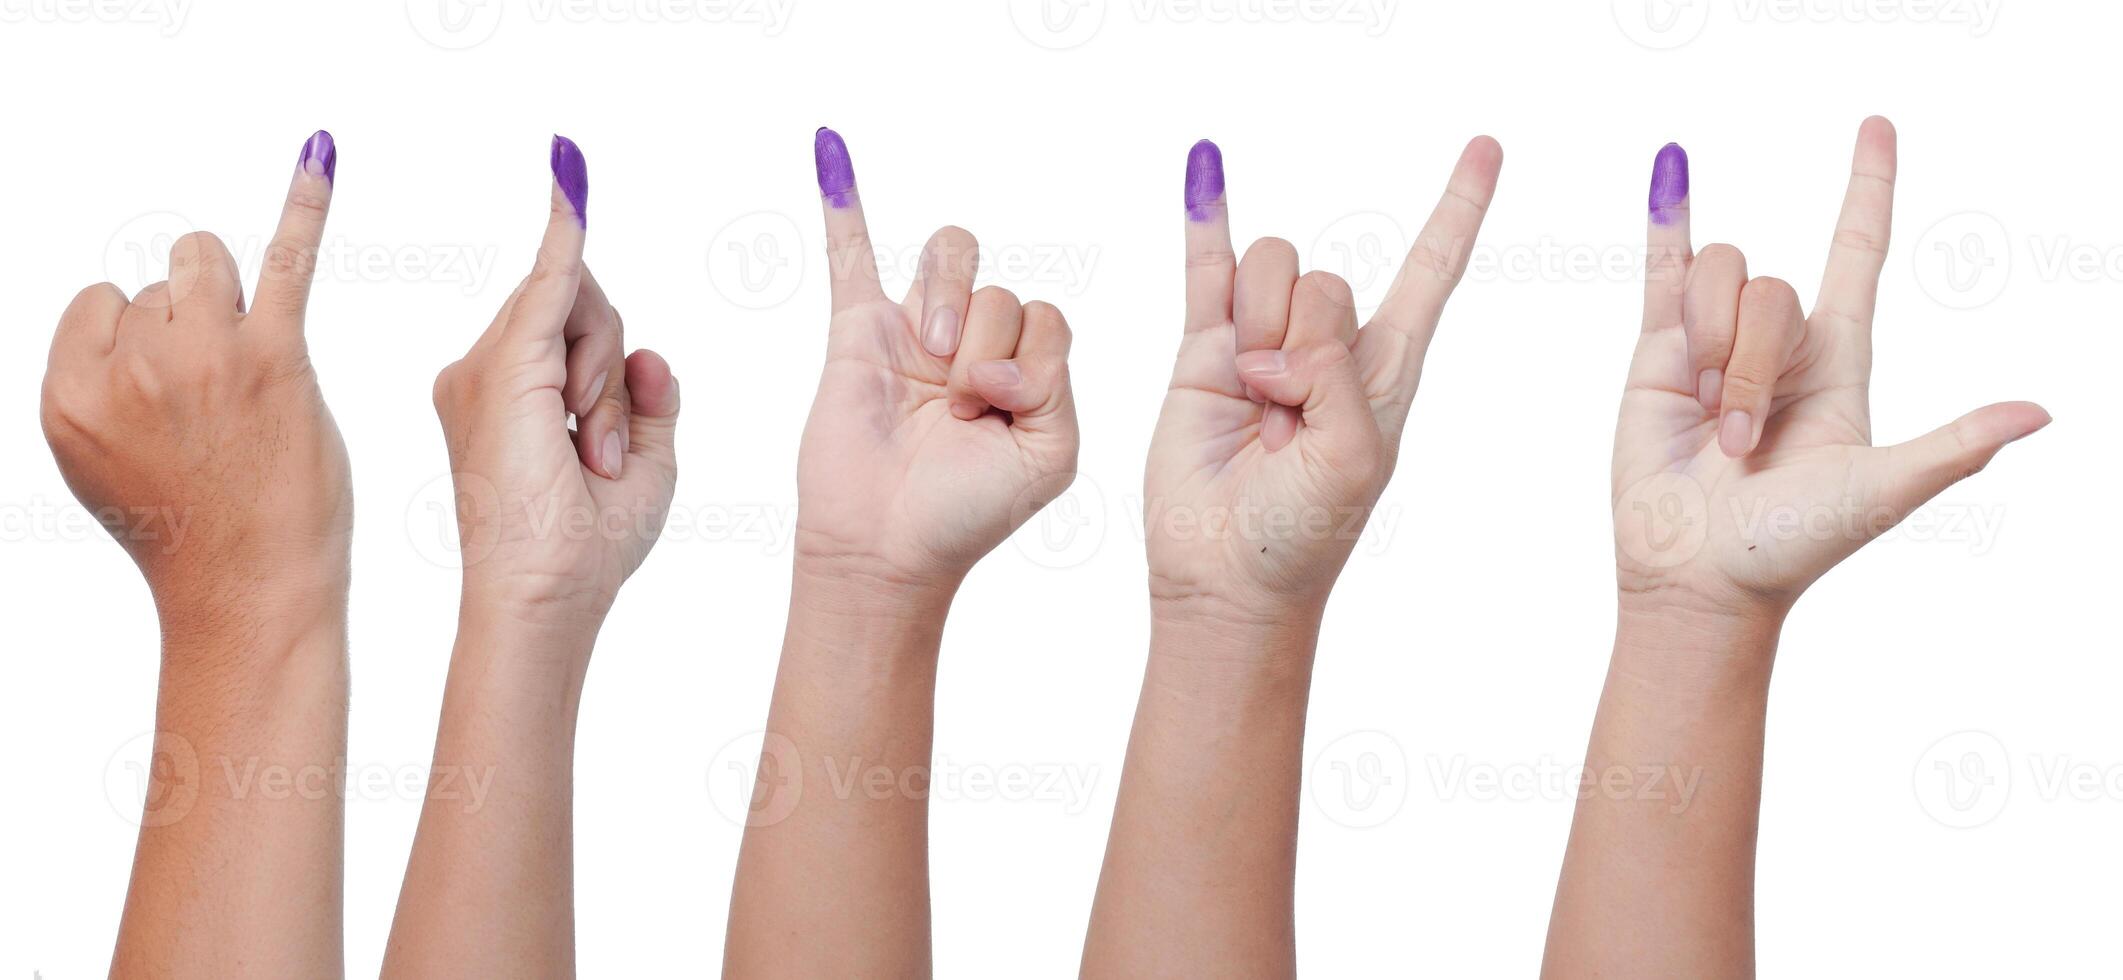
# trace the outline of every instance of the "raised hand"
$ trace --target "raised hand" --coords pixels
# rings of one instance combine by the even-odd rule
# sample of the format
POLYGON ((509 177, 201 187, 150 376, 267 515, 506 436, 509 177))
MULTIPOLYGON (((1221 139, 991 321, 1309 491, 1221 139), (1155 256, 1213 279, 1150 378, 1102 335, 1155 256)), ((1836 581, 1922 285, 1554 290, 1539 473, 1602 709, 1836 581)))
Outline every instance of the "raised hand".
POLYGON ((666 519, 677 475, 674 444, 679 388, 667 364, 651 350, 625 354, 622 319, 582 260, 586 236, 587 170, 578 147, 556 136, 550 153, 554 179, 548 224, 534 266, 463 359, 443 369, 433 387, 456 483, 467 600, 491 600, 522 616, 564 615, 585 622, 601 619, 624 581, 643 563, 666 519))
POLYGON ((1658 153, 1651 182, 1645 311, 1618 423, 1613 466, 1619 609, 1613 654, 1587 752, 1585 777, 1551 916, 1544 977, 1753 975, 1753 880, 1769 682, 1783 620, 1797 596, 1828 569, 1953 483, 1981 469, 2004 445, 2046 425, 2048 414, 2028 402, 1993 404, 1905 444, 1873 447, 1868 404, 1872 325, 1878 281, 1888 246, 1896 151, 1891 124, 1875 116, 1861 126, 1850 181, 1813 313, 1805 315, 1792 288, 1778 279, 1750 278, 1739 250, 1719 244, 1690 255, 1688 160, 1677 144, 1658 153))
POLYGON ((583 263, 588 182, 585 160, 573 141, 553 138, 548 221, 533 269, 464 358, 441 371, 434 392, 453 466, 465 569, 459 631, 450 666, 431 782, 386 953, 384 976, 572 976, 574 963, 572 903, 572 748, 581 691, 595 639, 622 583, 641 565, 663 526, 674 489, 678 386, 666 362, 646 349, 625 356, 620 318, 583 263), (482 788, 469 800, 463 787, 482 788))
POLYGON ((1809 316, 1787 282, 1750 275, 1741 250, 1721 243, 1690 255, 1688 157, 1678 145, 1668 145, 1656 158, 1650 204, 1650 248, 1642 329, 1622 402, 1613 465, 1619 583, 1627 598, 1728 611, 1786 607, 1828 569, 1955 482, 1981 470, 2004 445, 2046 426, 2050 416, 2031 402, 2008 402, 1983 407, 1926 435, 1889 447, 1873 446, 1868 399, 1875 297, 1888 246, 1897 158, 1894 128, 1876 116, 1860 128, 1849 184, 1818 295, 1809 316))
POLYGON ((1350 287, 1331 272, 1299 274, 1297 250, 1284 239, 1262 238, 1234 263, 1220 150, 1207 140, 1195 145, 1188 162, 1184 334, 1146 470, 1146 518, 1153 597, 1162 601, 1221 600, 1226 614, 1271 616, 1322 604, 1396 464, 1401 432, 1442 310, 1467 261, 1501 166, 1501 148, 1486 136, 1469 142, 1383 304, 1359 330, 1350 287))
POLYGON ((169 625, 183 628, 192 617, 216 615, 229 600, 345 593, 352 517, 348 454, 323 398, 304 341, 305 310, 337 164, 332 136, 320 131, 302 149, 278 230, 268 248, 254 303, 247 309, 234 259, 218 237, 205 233, 186 234, 171 246, 169 280, 144 287, 130 302, 109 282, 83 289, 63 315, 54 340, 42 398, 42 423, 68 485, 87 508, 114 520, 119 541, 140 567, 169 625))
POLYGON ((204 232, 185 235, 171 248, 169 280, 145 287, 130 301, 108 282, 81 291, 63 316, 53 342, 41 402, 42 423, 64 479, 86 508, 114 532, 146 578, 161 620, 163 647, 150 789, 111 975, 332 976, 343 974, 341 904, 343 796, 330 779, 345 755, 347 681, 345 624, 353 505, 346 448, 322 397, 304 339, 306 307, 336 173, 336 146, 321 130, 302 146, 253 301, 246 307, 235 262, 220 240, 204 232), (315 790, 286 799, 246 792, 227 772, 279 773, 315 790))
POLYGON ((1059 311, 1044 302, 1024 304, 998 286, 973 291, 977 243, 965 230, 947 226, 928 240, 918 281, 902 303, 884 298, 847 148, 838 133, 822 128, 814 136, 816 172, 825 217, 832 304, 827 360, 805 431, 799 459, 799 519, 791 609, 752 809, 741 851, 725 949, 725 974, 736 976, 918 976, 930 972, 926 793, 835 791, 849 771, 887 772, 898 787, 925 786, 933 737, 933 701, 942 622, 970 567, 1072 481, 1079 441, 1067 367, 1070 332, 1059 311), (835 942, 789 944, 788 936, 834 922, 835 942))
POLYGON ((1295 974, 1294 887, 1299 765, 1313 653, 1327 596, 1396 463, 1400 436, 1440 314, 1470 255, 1501 166, 1501 148, 1486 136, 1469 142, 1387 298, 1369 324, 1359 330, 1348 285, 1328 273, 1299 275, 1295 250, 1285 241, 1264 238, 1234 263, 1220 150, 1204 140, 1189 155, 1185 184, 1185 333, 1147 464, 1146 508, 1152 611, 1151 650, 1083 960, 1084 976, 1285 976, 1295 974))
POLYGON ((893 580, 953 587, 978 560, 1072 482, 1079 440, 1067 366, 1071 333, 1058 308, 1043 302, 1023 303, 1001 286, 972 289, 978 262, 978 242, 964 228, 942 227, 927 241, 918 279, 902 302, 891 302, 882 291, 847 148, 838 133, 822 128, 815 136, 815 155, 825 214, 832 302, 827 361, 804 433, 799 461, 798 563, 840 564, 893 580))

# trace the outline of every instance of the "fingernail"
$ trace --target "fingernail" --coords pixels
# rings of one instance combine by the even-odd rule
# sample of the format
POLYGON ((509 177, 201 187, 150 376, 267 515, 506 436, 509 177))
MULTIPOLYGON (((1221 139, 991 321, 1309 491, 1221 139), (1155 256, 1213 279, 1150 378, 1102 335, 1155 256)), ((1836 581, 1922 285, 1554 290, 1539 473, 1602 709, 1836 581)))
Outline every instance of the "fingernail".
POLYGON ((579 148, 571 139, 555 134, 551 146, 551 167, 554 179, 565 197, 573 207, 582 226, 586 227, 587 180, 586 162, 579 148))
POLYGON ((586 392, 577 411, 576 415, 587 415, 595 405, 603 390, 609 377, 609 370, 599 374, 588 387, 586 392))
POLYGON ((2008 445, 2021 440, 2045 428, 2053 422, 2053 417, 2046 410, 2036 407, 2041 414, 2041 420, 2026 430, 2006 440, 2008 445))
POLYGON ((1224 196, 1225 182, 1220 147, 1205 138, 1195 143, 1189 154, 1185 181, 1184 202, 1189 219, 1195 221, 1208 221, 1214 214, 1213 205, 1224 196))
POLYGON ((923 340, 925 349, 934 356, 945 357, 954 353, 960 339, 960 319, 958 311, 953 307, 942 307, 932 312, 924 329, 923 340))
POLYGON ((1014 387, 1022 381, 1021 369, 1015 362, 1005 360, 980 363, 974 366, 971 371, 972 379, 980 385, 993 387, 1014 387))
POLYGON ((1672 223, 1689 196, 1689 172, 1686 152, 1678 143, 1670 143, 1661 149, 1655 160, 1649 195, 1649 211, 1651 219, 1655 224, 1666 225, 1672 223))
POLYGON ((616 430, 607 434, 602 443, 601 458, 606 475, 612 479, 618 479, 622 472, 624 452, 618 432, 616 430))
POLYGON ((1259 378, 1279 378, 1287 373, 1287 358, 1285 352, 1278 350, 1247 351, 1238 355, 1236 359, 1237 368, 1243 374, 1259 378))
POLYGON ((826 202, 833 208, 846 208, 854 202, 855 182, 851 160, 845 143, 841 136, 829 128, 821 127, 816 132, 814 143, 814 158, 819 189, 826 202))
POLYGON ((298 168, 313 176, 322 176, 329 182, 334 181, 336 169, 336 144, 331 134, 324 130, 318 130, 303 145, 298 161, 298 168))
POLYGON ((1704 370, 1699 374, 1697 394, 1699 402, 1706 411, 1716 412, 1720 405, 1723 376, 1721 370, 1713 368, 1704 370))
POLYGON ((1751 448, 1753 438, 1752 421, 1749 413, 1743 410, 1737 410, 1726 415, 1721 425, 1719 440, 1720 447, 1726 456, 1736 458, 1746 455, 1751 448))

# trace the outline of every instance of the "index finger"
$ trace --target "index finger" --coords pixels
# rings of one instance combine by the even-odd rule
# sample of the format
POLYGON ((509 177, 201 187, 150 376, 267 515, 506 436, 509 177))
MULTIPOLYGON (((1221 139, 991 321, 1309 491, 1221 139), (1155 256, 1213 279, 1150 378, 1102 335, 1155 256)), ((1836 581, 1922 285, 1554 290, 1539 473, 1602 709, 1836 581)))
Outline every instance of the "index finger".
POLYGON ((1183 199, 1186 215, 1185 332, 1192 332, 1229 323, 1232 319, 1232 300, 1236 262, 1230 236, 1223 164, 1220 148, 1206 138, 1195 143, 1188 156, 1183 199))
POLYGON ((580 287, 586 231, 587 179, 586 161, 578 146, 566 137, 554 135, 549 160, 553 178, 549 199, 549 220, 531 272, 515 302, 505 334, 533 339, 561 337, 580 287))
POLYGON ((336 144, 329 131, 318 130, 304 143, 289 187, 278 226, 268 246, 251 310, 292 318, 298 327, 307 302, 333 191, 336 168, 336 144))
POLYGON ((852 168, 852 162, 843 138, 828 127, 819 127, 814 137, 814 161, 825 217, 832 309, 835 313, 857 304, 884 299, 871 241, 852 168))
POLYGON ((1467 266, 1472 247, 1492 199, 1502 162, 1502 147, 1493 139, 1483 135, 1470 141, 1459 158, 1438 204, 1416 239, 1373 320, 1426 346, 1445 304, 1467 266))
POLYGON ((1883 267, 1890 237, 1893 193, 1897 166, 1896 133, 1890 121, 1875 115, 1861 124, 1848 185, 1816 304, 1816 313, 1828 313, 1839 325, 1869 331, 1875 309, 1879 277, 1883 267))

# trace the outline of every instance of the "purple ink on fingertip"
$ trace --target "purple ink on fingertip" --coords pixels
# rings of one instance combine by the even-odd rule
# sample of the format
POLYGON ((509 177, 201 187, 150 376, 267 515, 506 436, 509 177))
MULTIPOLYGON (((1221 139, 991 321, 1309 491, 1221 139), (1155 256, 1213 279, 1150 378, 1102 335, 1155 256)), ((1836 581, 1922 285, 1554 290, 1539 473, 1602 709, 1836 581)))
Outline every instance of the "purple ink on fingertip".
POLYGON ((856 185, 849 153, 842 137, 828 127, 820 127, 816 132, 814 142, 814 159, 819 190, 827 203, 834 208, 846 208, 854 202, 856 185))
POLYGON ((1223 163, 1220 148, 1210 140, 1204 139, 1193 145, 1188 157, 1184 193, 1184 203, 1189 220, 1208 221, 1213 215, 1212 206, 1223 197, 1225 189, 1223 163))
POLYGON ((298 169, 310 174, 323 177, 329 182, 334 182, 336 170, 336 144, 331 134, 324 130, 318 130, 304 144, 298 159, 298 169))
POLYGON ((552 139, 550 164, 553 178, 565 197, 573 207, 582 226, 586 229, 587 179, 586 161, 578 146, 570 139, 556 134, 552 139))
POLYGON ((1655 160, 1649 195, 1649 212, 1652 222, 1661 225, 1671 224, 1676 218, 1675 212, 1683 207, 1689 196, 1689 170, 1687 154, 1678 143, 1668 143, 1660 151, 1655 160))

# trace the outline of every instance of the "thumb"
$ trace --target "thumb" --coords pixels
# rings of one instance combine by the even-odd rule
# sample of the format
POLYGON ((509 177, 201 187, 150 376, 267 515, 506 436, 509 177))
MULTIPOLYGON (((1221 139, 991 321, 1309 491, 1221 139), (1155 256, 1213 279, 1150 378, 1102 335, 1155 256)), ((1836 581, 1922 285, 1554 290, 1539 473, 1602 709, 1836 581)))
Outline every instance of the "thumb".
MULTIPOLYGON (((1241 379, 1266 396, 1271 416, 1276 405, 1297 407, 1304 426, 1330 445, 1360 450, 1375 448, 1380 438, 1377 421, 1364 394, 1355 361, 1347 346, 1336 339, 1291 350, 1257 350, 1239 354, 1235 360, 1241 379)), ((1268 446, 1271 452, 1282 447, 1268 446)))
POLYGON ((580 288, 586 232, 587 172, 583 154, 573 141, 556 134, 551 142, 550 161, 552 176, 547 227, 537 251, 532 270, 511 309, 510 323, 504 334, 519 343, 533 343, 561 338, 580 288))
POLYGON ((676 476, 675 433, 680 407, 679 385, 667 362, 652 350, 640 349, 625 360, 625 385, 630 398, 629 441, 625 471, 631 475, 641 465, 651 466, 665 484, 674 484, 676 476))
POLYGON ((1872 456, 1883 503, 1899 515, 1906 515, 1954 484, 1981 471, 2004 446, 2044 428, 2052 418, 2042 407, 2030 402, 2004 402, 1978 409, 1925 435, 1897 445, 1874 450, 1872 456))

